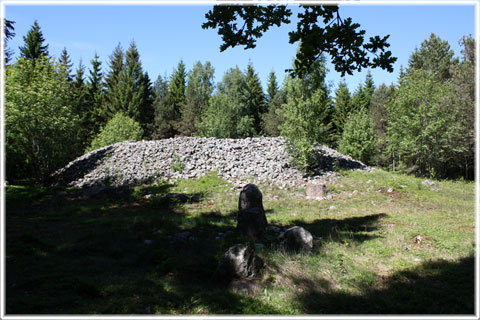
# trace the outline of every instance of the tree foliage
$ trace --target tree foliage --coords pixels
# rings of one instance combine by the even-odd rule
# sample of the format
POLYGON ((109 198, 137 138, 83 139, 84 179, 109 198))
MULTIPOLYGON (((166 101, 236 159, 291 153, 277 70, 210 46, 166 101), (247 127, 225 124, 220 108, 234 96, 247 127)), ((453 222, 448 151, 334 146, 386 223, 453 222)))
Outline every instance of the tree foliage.
POLYGON ((242 106, 238 104, 238 102, 231 97, 223 93, 218 93, 212 97, 202 117, 202 121, 199 128, 199 135, 207 137, 228 138, 244 138, 255 134, 253 125, 254 119, 246 115, 242 115, 242 106))
POLYGON ((450 66, 454 63, 453 59, 454 53, 447 41, 443 41, 439 37, 432 33, 428 39, 423 41, 420 48, 415 50, 410 57, 409 62, 409 69, 420 70, 426 71, 434 75, 436 80, 441 81, 447 80, 451 77, 450 70, 450 66))
POLYGON ((435 79, 435 75, 423 70, 410 70, 407 77, 402 79, 394 100, 388 107, 388 128, 389 140, 388 151, 400 158, 403 164, 419 175, 428 175, 438 177, 444 176, 447 163, 453 160, 453 154, 464 151, 464 146, 450 144, 457 139, 464 133, 454 120, 459 116, 458 111, 451 108, 448 102, 450 91, 447 83, 438 83, 435 79))
POLYGON ((217 86, 218 91, 210 100, 210 102, 202 115, 199 134, 202 136, 213 136, 219 138, 242 138, 255 135, 254 120, 252 115, 248 113, 248 98, 247 94, 248 86, 246 75, 240 71, 238 67, 228 70, 224 75, 222 80, 217 86))
POLYGON ((5 65, 9 64, 12 59, 13 54, 13 50, 7 47, 8 41, 12 39, 15 36, 14 27, 15 22, 11 20, 6 19, 5 18, 3 22, 4 24, 4 37, 5 61, 5 65))
POLYGON ((90 148, 86 151, 90 151, 119 142, 135 140, 136 141, 141 139, 143 135, 143 131, 139 123, 129 117, 124 115, 120 112, 110 119, 106 125, 95 138, 92 142, 90 148))
POLYGON ((198 130, 198 126, 200 122, 203 111, 207 105, 214 88, 213 78, 214 76, 214 69, 210 62, 206 61, 205 65, 198 61, 193 68, 188 74, 187 85, 185 91, 185 102, 181 108, 181 120, 178 127, 179 133, 182 135, 192 136, 196 134, 198 130))
POLYGON ((345 81, 341 81, 335 93, 335 100, 333 105, 332 120, 335 132, 336 139, 340 138, 342 134, 344 129, 344 125, 353 110, 353 105, 350 93, 347 85, 345 81))
MULTIPOLYGON (((298 21, 296 30, 289 32, 289 42, 293 44, 299 41, 299 47, 292 71, 294 75, 303 76, 311 71, 313 63, 319 59, 324 53, 329 54, 336 71, 340 72, 342 75, 351 74, 356 70, 369 67, 380 67, 391 72, 396 58, 391 56, 391 52, 385 49, 389 47, 388 35, 382 38, 378 36, 372 37, 365 43, 365 30, 358 30, 360 25, 353 22, 351 18, 341 19, 338 5, 299 5, 304 10, 297 15, 298 21)), ((241 6, 216 5, 205 16, 208 21, 202 24, 202 28, 217 28, 223 42, 220 47, 221 52, 230 47, 243 46, 247 49, 255 48, 257 39, 263 36, 266 31, 272 27, 291 23, 292 10, 283 5, 273 5, 263 6, 259 5, 241 6)))
POLYGON ((27 178, 32 178, 38 181, 47 179, 49 175, 73 157, 78 155, 79 149, 78 139, 79 119, 75 112, 72 97, 70 91, 71 87, 65 78, 58 64, 44 56, 40 56, 35 60, 20 58, 6 70, 5 111, 5 134, 6 170, 8 179, 27 178))
POLYGON ((370 164, 375 152, 377 141, 371 118, 367 110, 359 110, 351 114, 345 123, 341 138, 338 144, 338 149, 340 152, 350 156, 355 159, 358 159, 366 164, 370 164))
POLYGON ((45 40, 43 34, 36 19, 31 28, 28 32, 26 36, 23 37, 24 42, 24 46, 20 46, 20 57, 27 59, 37 59, 43 56, 48 56, 48 44, 44 44, 45 40))
POLYGON ((287 103, 282 106, 282 113, 284 118, 284 122, 281 126, 281 134, 287 138, 290 152, 294 155, 296 165, 304 169, 308 169, 313 160, 311 156, 312 146, 315 142, 320 143, 325 143, 329 141, 331 125, 329 119, 330 108, 332 103, 327 91, 325 83, 319 80, 324 79, 326 71, 322 60, 316 63, 316 73, 311 76, 303 78, 288 78, 285 84, 285 89, 287 93, 287 103))
POLYGON ((269 74, 267 92, 267 112, 263 115, 262 128, 263 134, 270 136, 280 136, 280 126, 283 124, 284 120, 283 116, 281 112, 281 106, 286 103, 286 98, 285 91, 280 89, 278 86, 275 74, 273 71, 269 74))
POLYGON ((263 115, 266 111, 266 107, 265 96, 260 80, 251 63, 249 63, 247 67, 246 78, 247 87, 246 96, 246 109, 245 114, 253 118, 253 126, 256 134, 260 134, 261 130, 261 120, 263 115))

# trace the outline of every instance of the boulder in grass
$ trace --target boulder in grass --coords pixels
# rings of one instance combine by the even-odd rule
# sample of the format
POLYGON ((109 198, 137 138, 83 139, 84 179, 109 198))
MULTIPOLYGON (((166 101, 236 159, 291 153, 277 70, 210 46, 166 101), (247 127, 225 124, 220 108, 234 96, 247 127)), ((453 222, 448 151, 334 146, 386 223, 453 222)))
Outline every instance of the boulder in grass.
POLYGON ((214 275, 214 279, 221 282, 229 282, 235 279, 257 278, 261 275, 265 267, 265 263, 262 259, 255 255, 255 252, 253 248, 247 244, 236 244, 227 250, 218 265, 214 275))
POLYGON ((281 243, 285 250, 297 252, 310 252, 313 247, 313 238, 310 232, 299 226, 295 226, 288 229, 283 233, 279 237, 281 243))
POLYGON ((306 189, 306 193, 307 199, 321 200, 326 196, 329 191, 328 187, 323 183, 315 181, 314 181, 307 183, 306 189))

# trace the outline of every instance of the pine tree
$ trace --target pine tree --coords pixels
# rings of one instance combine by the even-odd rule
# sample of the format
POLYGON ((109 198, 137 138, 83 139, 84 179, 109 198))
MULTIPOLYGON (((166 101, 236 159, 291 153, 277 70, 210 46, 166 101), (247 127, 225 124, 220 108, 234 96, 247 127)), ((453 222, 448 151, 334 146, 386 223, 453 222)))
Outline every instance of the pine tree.
POLYGON ((70 57, 67 51, 66 47, 64 47, 61 54, 60 58, 58 60, 59 63, 61 68, 65 74, 65 76, 68 82, 71 82, 73 79, 71 75, 72 71, 72 67, 73 65, 71 62, 70 57))
POLYGON ((266 111, 265 96, 258 76, 255 72, 253 67, 250 62, 247 67, 246 77, 247 87, 246 106, 245 115, 250 116, 253 120, 254 129, 256 134, 259 134, 261 131, 261 122, 262 116, 266 111))
POLYGON ((453 57, 454 53, 447 41, 443 41, 432 32, 429 39, 422 42, 420 49, 416 49, 409 58, 409 64, 408 69, 423 70, 435 75, 435 79, 441 81, 450 79, 451 75, 450 70, 450 66, 455 62, 453 57))
POLYGON ((20 56, 26 59, 37 59, 42 56, 48 56, 48 44, 44 45, 45 40, 38 24, 37 20, 35 20, 31 28, 28 32, 26 36, 23 37, 24 42, 24 46, 19 47, 20 51, 20 56))

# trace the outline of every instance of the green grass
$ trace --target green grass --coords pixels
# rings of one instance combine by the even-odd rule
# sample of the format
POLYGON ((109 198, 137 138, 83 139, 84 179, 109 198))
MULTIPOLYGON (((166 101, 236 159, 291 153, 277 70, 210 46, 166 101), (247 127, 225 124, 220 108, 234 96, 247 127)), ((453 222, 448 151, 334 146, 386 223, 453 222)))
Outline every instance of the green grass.
POLYGON ((163 182, 135 188, 129 198, 84 198, 82 192, 74 189, 8 185, 6 189, 6 314, 330 314, 474 314, 475 185, 471 182, 457 181, 436 181, 438 192, 421 184, 422 179, 400 174, 377 171, 372 173, 346 172, 330 186, 334 199, 321 201, 307 200, 303 189, 280 189, 273 186, 260 185, 269 224, 281 226, 301 225, 320 238, 311 254, 290 254, 278 249, 276 238, 267 238, 265 247, 256 251, 267 263, 268 269, 263 278, 251 281, 257 289, 244 291, 235 286, 226 286, 212 282, 212 276, 219 260, 230 245, 249 240, 235 234, 223 237, 218 234, 234 230, 239 191, 213 173, 196 180, 180 180, 173 184, 163 182), (187 230, 198 239, 190 245, 179 247, 172 242, 173 234, 187 230), (186 203, 174 203, 164 200, 167 194, 188 194, 190 200, 186 203), (148 194, 160 195, 147 200, 143 197, 148 194), (413 242, 416 236, 423 238, 420 243, 413 242))

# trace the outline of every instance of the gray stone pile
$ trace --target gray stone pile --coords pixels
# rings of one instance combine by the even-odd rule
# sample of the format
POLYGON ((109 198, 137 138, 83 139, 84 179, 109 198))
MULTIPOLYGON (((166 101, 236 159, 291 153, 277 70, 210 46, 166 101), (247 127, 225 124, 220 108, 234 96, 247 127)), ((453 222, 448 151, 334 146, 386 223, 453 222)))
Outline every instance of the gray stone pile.
POLYGON ((314 177, 305 178, 302 172, 291 165, 291 157, 286 151, 286 142, 284 138, 278 137, 264 137, 240 139, 228 139, 185 137, 151 141, 125 142, 114 144, 88 153, 70 163, 64 168, 56 172, 54 177, 58 183, 82 188, 105 185, 118 186, 130 186, 145 183, 150 183, 160 178, 171 180, 182 178, 198 178, 212 171, 217 171, 219 176, 239 187, 243 186, 246 181, 256 183, 272 183, 283 186, 292 186, 309 180, 323 178, 335 175, 334 167, 369 170, 364 164, 327 147, 319 145, 315 146, 318 163, 314 167, 315 173, 314 177))

